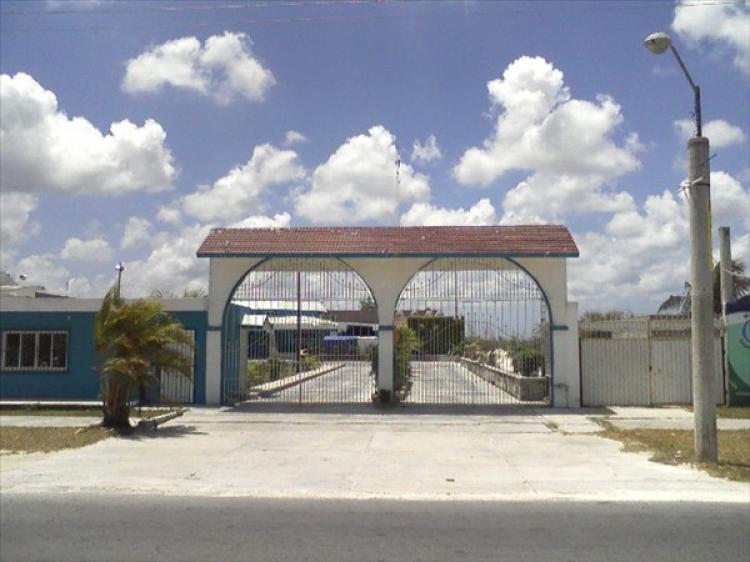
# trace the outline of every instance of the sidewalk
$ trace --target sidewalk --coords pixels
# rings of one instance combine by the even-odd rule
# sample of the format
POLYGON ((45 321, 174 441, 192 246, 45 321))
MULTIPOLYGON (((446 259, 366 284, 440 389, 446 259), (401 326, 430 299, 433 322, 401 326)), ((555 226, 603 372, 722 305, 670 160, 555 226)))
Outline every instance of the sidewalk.
POLYGON ((155 431, 126 438, 110 438, 85 448, 51 454, 2 457, 0 487, 3 493, 63 492, 213 496, 365 499, 370 498, 511 501, 671 501, 750 502, 750 485, 717 479, 686 466, 669 466, 648 461, 646 453, 622 453, 620 443, 590 434, 599 429, 589 416, 612 416, 613 410, 576 411, 545 409, 476 410, 467 414, 428 408, 289 409, 283 411, 244 406, 233 408, 195 408, 155 431))

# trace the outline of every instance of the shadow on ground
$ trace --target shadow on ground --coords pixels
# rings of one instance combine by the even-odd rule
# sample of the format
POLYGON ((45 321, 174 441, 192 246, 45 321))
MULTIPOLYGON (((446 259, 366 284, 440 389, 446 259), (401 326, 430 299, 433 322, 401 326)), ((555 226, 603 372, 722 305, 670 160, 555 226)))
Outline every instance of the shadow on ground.
POLYGON ((168 438, 177 438, 192 435, 206 435, 206 432, 200 431, 193 425, 177 424, 169 424, 171 425, 160 426, 155 429, 139 429, 130 434, 121 436, 123 439, 140 440, 168 438))
POLYGON ((458 416, 540 416, 544 415, 607 416, 616 414, 608 408, 590 408, 574 409, 519 405, 496 405, 492 406, 478 405, 402 404, 382 405, 370 404, 315 404, 275 403, 248 401, 229 407, 221 408, 224 413, 243 413, 320 414, 358 415, 365 416, 419 416, 423 415, 458 416))

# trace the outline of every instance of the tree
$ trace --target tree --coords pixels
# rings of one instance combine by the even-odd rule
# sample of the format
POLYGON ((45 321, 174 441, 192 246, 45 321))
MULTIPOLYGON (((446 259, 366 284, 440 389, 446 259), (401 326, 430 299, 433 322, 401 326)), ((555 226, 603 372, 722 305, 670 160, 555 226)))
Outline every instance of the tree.
MULTIPOLYGON (((689 315, 691 308, 691 283, 685 282, 684 287, 684 291, 682 295, 670 295, 659 307, 658 312, 674 312, 684 315, 689 315)), ((729 300, 736 300, 750 293, 750 278, 744 275, 744 266, 741 261, 732 259, 730 271, 733 278, 733 293, 729 300)), ((720 262, 714 266, 713 273, 713 307, 715 315, 721 314, 720 268, 720 262)))
MULTIPOLYGON (((196 288, 185 288, 183 291, 182 298, 201 298, 207 296, 205 289, 198 287, 196 288)), ((155 298, 180 298, 176 293, 167 289, 156 288, 150 292, 149 296, 155 298)))
POLYGON ((367 294, 367 296, 361 298, 359 301, 360 310, 365 311, 374 311, 378 309, 375 302, 371 296, 367 294))
POLYGON ((605 321, 625 319, 633 317, 633 313, 629 311, 612 309, 604 312, 596 311, 587 311, 580 317, 580 321, 605 321))
POLYGON ((162 368, 191 377, 190 358, 178 349, 178 345, 193 346, 190 337, 179 322, 156 301, 142 299, 127 303, 119 295, 114 286, 105 297, 95 319, 95 344, 102 361, 99 370, 102 391, 103 411, 102 426, 124 431, 129 431, 130 400, 133 389, 142 384, 157 382, 155 371, 162 368))

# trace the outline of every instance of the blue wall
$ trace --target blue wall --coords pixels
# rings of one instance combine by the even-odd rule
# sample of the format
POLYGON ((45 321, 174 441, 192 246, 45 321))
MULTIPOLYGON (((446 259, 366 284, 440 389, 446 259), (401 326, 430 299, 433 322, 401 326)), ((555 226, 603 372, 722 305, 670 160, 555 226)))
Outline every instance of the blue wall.
MULTIPOLYGON (((98 360, 94 345, 93 332, 95 312, 3 312, 0 316, 0 330, 66 330, 68 334, 68 365, 66 371, 7 371, 0 369, 0 400, 98 400, 100 396, 99 379, 95 370, 98 360)), ((195 403, 205 405, 205 366, 207 313, 203 311, 172 312, 186 329, 195 330, 196 344, 194 391, 195 403)))

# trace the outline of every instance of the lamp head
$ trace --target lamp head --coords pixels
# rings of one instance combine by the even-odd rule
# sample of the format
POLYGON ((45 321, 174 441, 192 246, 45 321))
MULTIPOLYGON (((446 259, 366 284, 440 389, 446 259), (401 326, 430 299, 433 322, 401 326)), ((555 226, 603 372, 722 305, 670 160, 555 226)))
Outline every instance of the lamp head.
POLYGON ((671 40, 668 34, 661 32, 657 32, 648 36, 644 41, 645 47, 654 54, 663 54, 671 45, 671 40))

